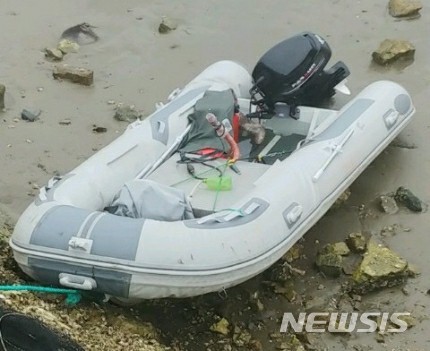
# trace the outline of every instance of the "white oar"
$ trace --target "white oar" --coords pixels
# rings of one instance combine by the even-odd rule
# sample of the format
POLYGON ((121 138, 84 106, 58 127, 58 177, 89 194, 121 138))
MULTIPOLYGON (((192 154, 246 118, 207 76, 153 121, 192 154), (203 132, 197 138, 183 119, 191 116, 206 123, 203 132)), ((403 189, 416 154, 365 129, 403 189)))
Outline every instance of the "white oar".
POLYGON ((173 144, 162 154, 158 160, 151 165, 146 166, 136 177, 136 179, 142 179, 148 176, 154 171, 172 155, 176 150, 190 130, 191 128, 191 124, 187 126, 187 127, 182 134, 178 136, 173 144))

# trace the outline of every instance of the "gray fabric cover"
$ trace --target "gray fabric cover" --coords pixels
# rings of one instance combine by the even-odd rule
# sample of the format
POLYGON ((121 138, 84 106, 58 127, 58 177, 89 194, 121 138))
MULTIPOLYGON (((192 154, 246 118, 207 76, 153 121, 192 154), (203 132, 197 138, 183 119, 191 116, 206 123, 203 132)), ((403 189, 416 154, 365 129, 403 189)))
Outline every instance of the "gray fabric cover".
POLYGON ((212 126, 206 121, 206 114, 209 112, 215 114, 220 122, 227 118, 232 122, 232 118, 234 114, 235 102, 234 96, 232 90, 226 90, 224 91, 206 91, 203 97, 196 102, 194 112, 188 116, 189 121, 192 126, 191 129, 180 146, 180 151, 189 152, 197 151, 206 148, 211 148, 223 151, 228 151, 229 147, 225 141, 217 136, 212 126))
POLYGON ((137 218, 143 218, 164 221, 175 221, 194 218, 191 206, 187 200, 184 191, 166 186, 150 180, 143 179, 141 180, 134 180, 125 184, 116 197, 111 205, 107 210, 116 215, 137 218))

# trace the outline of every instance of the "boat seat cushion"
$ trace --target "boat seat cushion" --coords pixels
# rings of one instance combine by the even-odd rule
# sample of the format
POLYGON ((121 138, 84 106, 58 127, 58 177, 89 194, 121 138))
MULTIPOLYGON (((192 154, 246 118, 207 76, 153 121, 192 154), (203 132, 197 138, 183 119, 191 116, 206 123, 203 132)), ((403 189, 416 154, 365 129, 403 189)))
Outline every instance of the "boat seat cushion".
POLYGON ((183 152, 195 152, 207 148, 223 151, 228 150, 228 144, 221 138, 219 138, 213 128, 206 119, 206 115, 210 112, 214 114, 220 122, 227 118, 231 124, 235 108, 235 100, 232 90, 226 90, 222 91, 207 91, 202 98, 198 100, 194 108, 194 112, 188 116, 191 125, 191 129, 183 141, 179 149, 183 152))

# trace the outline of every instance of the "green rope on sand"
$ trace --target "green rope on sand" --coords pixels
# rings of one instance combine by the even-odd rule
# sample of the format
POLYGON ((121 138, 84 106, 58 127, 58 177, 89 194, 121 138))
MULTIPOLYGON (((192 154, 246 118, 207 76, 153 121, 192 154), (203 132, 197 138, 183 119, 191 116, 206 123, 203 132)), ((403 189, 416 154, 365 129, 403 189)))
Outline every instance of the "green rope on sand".
POLYGON ((24 291, 41 292, 55 294, 66 294, 66 299, 65 301, 68 306, 73 306, 80 302, 82 296, 80 291, 71 289, 57 288, 40 286, 26 285, 0 285, 0 291, 24 291))

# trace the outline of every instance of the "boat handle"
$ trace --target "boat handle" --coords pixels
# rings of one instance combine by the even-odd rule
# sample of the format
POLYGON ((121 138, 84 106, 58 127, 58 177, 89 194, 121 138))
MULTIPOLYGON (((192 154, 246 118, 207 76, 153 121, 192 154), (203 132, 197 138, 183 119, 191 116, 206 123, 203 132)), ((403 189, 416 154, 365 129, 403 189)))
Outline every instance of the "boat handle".
POLYGON ((54 176, 49 180, 47 185, 43 187, 40 188, 39 193, 39 199, 42 201, 46 201, 47 199, 47 191, 48 191, 55 186, 55 184, 59 182, 62 178, 61 176, 54 176))
POLYGON ((315 174, 312 178, 314 182, 318 181, 318 180, 321 176, 338 154, 342 152, 342 148, 352 135, 354 133, 354 129, 351 129, 339 143, 334 145, 332 149, 332 151, 330 155, 327 159, 325 163, 323 165, 315 174))
POLYGON ((162 121, 157 121, 158 128, 158 132, 159 134, 163 134, 165 131, 166 127, 166 123, 162 121))
POLYGON ((300 217, 303 211, 303 207, 301 205, 297 205, 291 209, 288 213, 286 217, 288 222, 291 224, 294 224, 300 217))
POLYGON ((181 88, 177 88, 173 90, 169 95, 167 99, 168 103, 169 102, 176 98, 182 90, 181 88))
POLYGON ((97 286, 97 284, 95 280, 89 277, 86 277, 75 275, 64 273, 60 273, 59 276, 59 283, 63 286, 71 288, 83 290, 87 290, 87 291, 95 289, 97 286))
POLYGON ((391 109, 383 116, 384 118, 385 123, 387 127, 388 128, 392 128, 396 123, 398 119, 399 115, 399 113, 391 109))

